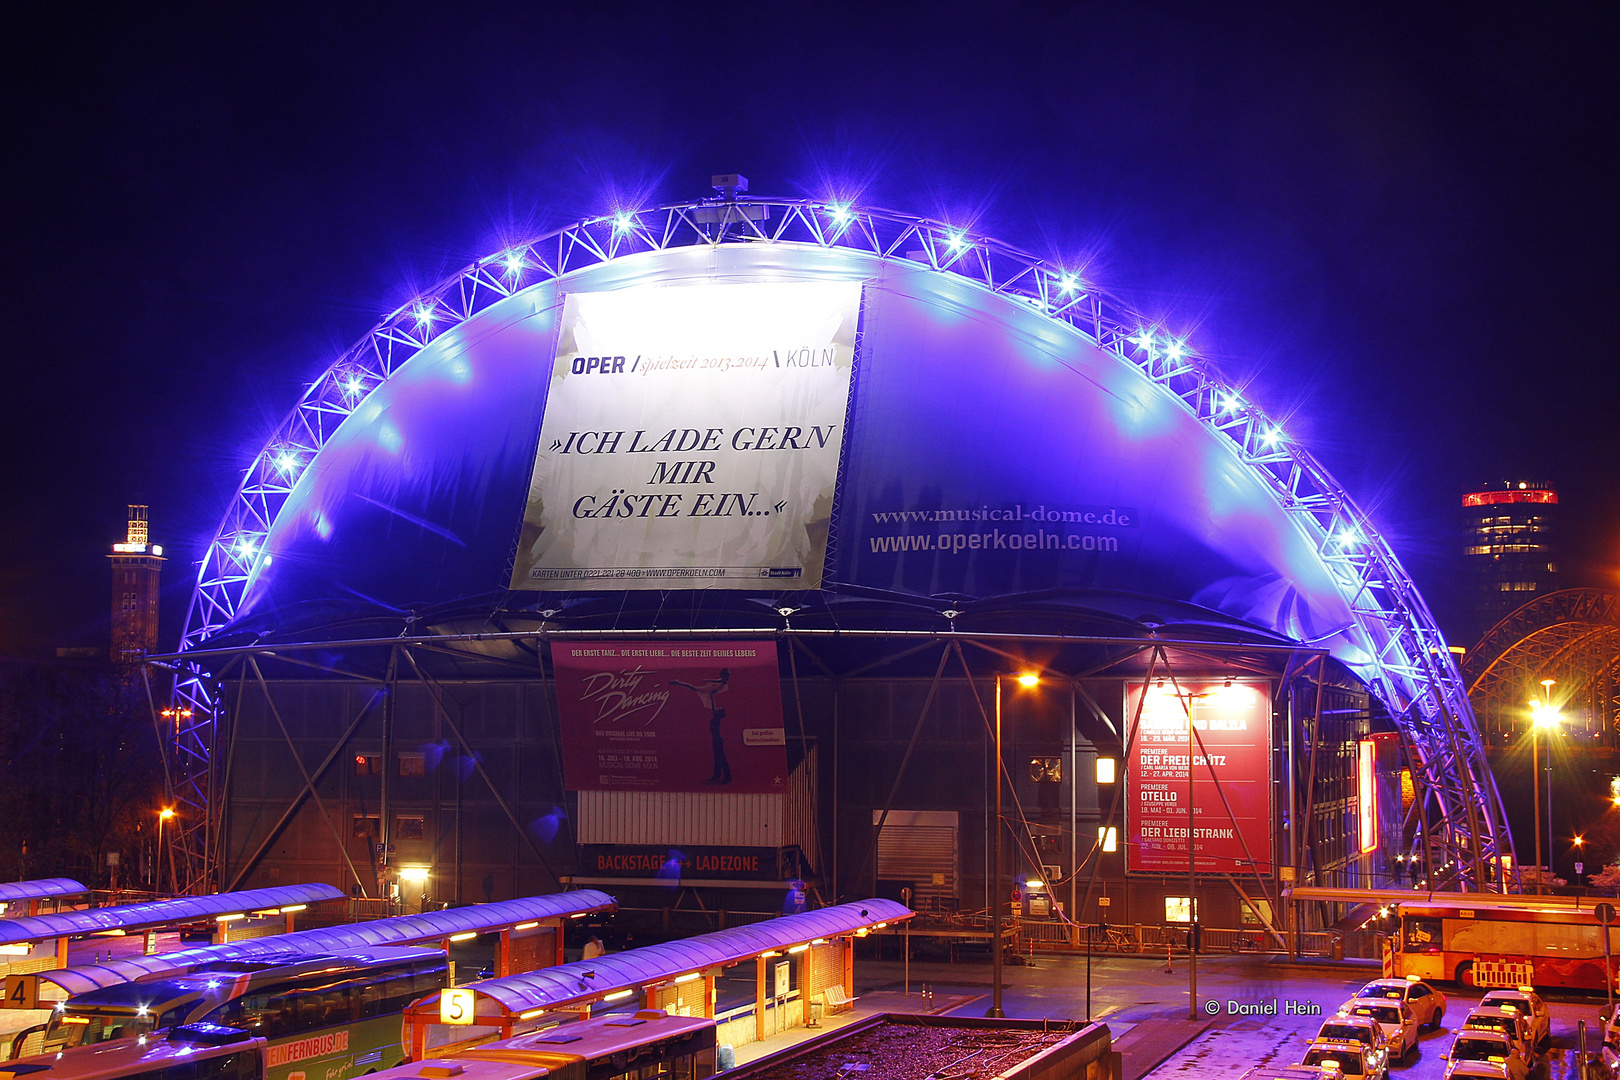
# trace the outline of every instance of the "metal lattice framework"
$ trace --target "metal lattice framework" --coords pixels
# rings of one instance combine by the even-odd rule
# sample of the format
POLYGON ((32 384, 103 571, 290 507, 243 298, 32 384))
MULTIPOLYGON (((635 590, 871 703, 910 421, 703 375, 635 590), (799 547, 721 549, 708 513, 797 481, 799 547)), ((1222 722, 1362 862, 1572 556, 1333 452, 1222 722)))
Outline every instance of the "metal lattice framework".
MULTIPOLYGON (((314 381, 250 466, 203 560, 180 647, 193 650, 231 621, 282 505, 328 438, 370 394, 442 333, 519 291, 610 260, 663 249, 720 244, 772 244, 844 249, 950 274, 1029 306, 1109 352, 1179 403, 1263 483, 1318 556, 1355 616, 1347 630, 1366 652, 1365 662, 1352 665, 1384 702, 1404 736, 1416 784, 1430 806, 1428 846, 1444 876, 1459 887, 1501 888, 1498 856, 1511 853, 1511 839, 1459 673, 1437 627, 1411 580, 1364 514, 1309 453, 1176 338, 1103 295, 1079 275, 1010 246, 967 233, 944 222, 829 202, 756 199, 707 199, 586 220, 481 259, 388 316, 314 381)), ((176 691, 193 713, 177 739, 177 797, 188 813, 181 854, 201 877, 211 848, 208 753, 218 691, 200 665, 183 665, 176 691)))
POLYGON ((1526 718, 1526 701, 1541 694, 1540 681, 1551 677, 1559 682, 1558 698, 1566 704, 1581 703, 1608 727, 1620 720, 1614 693, 1620 682, 1620 595, 1607 590, 1582 588, 1557 591, 1536 597, 1513 611, 1491 628, 1466 658, 1463 671, 1477 714, 1506 731, 1518 726, 1526 718))

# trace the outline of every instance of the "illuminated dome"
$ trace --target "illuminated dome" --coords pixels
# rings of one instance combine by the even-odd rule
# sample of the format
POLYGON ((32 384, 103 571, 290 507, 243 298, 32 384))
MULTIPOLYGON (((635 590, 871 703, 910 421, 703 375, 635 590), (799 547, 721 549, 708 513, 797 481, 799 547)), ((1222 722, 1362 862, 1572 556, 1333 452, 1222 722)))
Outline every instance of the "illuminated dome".
POLYGON ((924 220, 821 203, 714 200, 589 221, 480 261, 390 317, 324 373, 254 462, 203 564, 182 647, 196 655, 245 643, 574 627, 648 630, 753 627, 823 627, 1027 627, 1140 636, 1162 631, 1323 648, 1372 690, 1409 739, 1422 772, 1466 838, 1455 843, 1479 869, 1508 845, 1498 799, 1450 653, 1410 580, 1364 514, 1287 433, 1164 330, 1129 317, 1073 275, 1005 246, 924 220), (726 368, 684 375, 682 358, 726 368))

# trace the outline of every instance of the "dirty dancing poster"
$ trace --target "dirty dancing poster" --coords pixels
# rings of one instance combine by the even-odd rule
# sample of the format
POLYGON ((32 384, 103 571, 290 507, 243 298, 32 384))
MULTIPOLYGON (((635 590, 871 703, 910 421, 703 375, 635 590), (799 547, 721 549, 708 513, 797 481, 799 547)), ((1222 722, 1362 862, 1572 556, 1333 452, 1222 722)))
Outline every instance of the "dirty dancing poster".
POLYGON ((776 648, 772 642, 556 642, 552 648, 563 741, 565 785, 570 790, 748 793, 782 793, 787 787, 786 743, 776 648))

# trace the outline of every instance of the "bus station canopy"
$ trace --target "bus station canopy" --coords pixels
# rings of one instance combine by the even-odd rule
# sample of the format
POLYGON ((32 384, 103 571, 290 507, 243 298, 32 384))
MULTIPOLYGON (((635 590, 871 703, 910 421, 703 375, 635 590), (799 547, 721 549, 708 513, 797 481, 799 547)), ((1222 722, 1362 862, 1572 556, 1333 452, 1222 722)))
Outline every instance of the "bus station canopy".
POLYGON ((454 935, 509 930, 548 919, 568 918, 616 907, 615 897, 596 890, 579 890, 294 932, 219 945, 209 945, 67 969, 39 972, 40 976, 74 995, 105 987, 198 969, 210 963, 245 960, 290 953, 342 953, 380 946, 399 946, 441 942, 454 935))
POLYGON ((115 930, 132 931, 179 924, 218 916, 279 909, 347 898, 343 891, 327 884, 310 883, 257 889, 195 897, 180 897, 141 903, 0 920, 0 945, 81 936, 115 930))
MULTIPOLYGON (((911 909, 891 900, 874 898, 672 941, 471 984, 477 996, 477 1024, 508 1026, 525 1014, 597 1000, 610 993, 647 986, 716 967, 727 966, 831 938, 858 934, 913 917, 911 909)), ((437 1016, 439 995, 435 994, 411 1005, 410 1014, 437 1016)))
POLYGON ((0 883, 0 904, 8 904, 21 901, 80 894, 88 891, 84 885, 75 880, 67 878, 49 878, 5 883, 0 883))

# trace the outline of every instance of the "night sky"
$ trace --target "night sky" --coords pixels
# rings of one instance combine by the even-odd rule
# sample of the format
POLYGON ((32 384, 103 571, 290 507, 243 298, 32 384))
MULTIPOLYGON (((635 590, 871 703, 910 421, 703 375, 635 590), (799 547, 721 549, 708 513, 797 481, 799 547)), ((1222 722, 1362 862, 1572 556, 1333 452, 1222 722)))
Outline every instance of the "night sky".
POLYGON ((155 541, 167 547, 165 645, 176 638, 198 559, 244 469, 308 381, 387 312, 462 265, 523 237, 617 208, 706 195, 711 172, 742 171, 757 195, 829 196, 945 219, 1066 263, 1190 341, 1305 443, 1371 514, 1443 616, 1457 562, 1457 496, 1469 485, 1510 475, 1555 481, 1566 505, 1569 583, 1615 584, 1620 530, 1614 378, 1619 37, 1613 4, 1486 6, 1017 4, 445 5, 216 7, 185 14, 151 4, 106 14, 42 4, 7 28, 6 394, 0 397, 7 523, 0 536, 0 654, 46 655, 61 644, 106 644, 109 550, 130 500, 151 503, 155 541))

